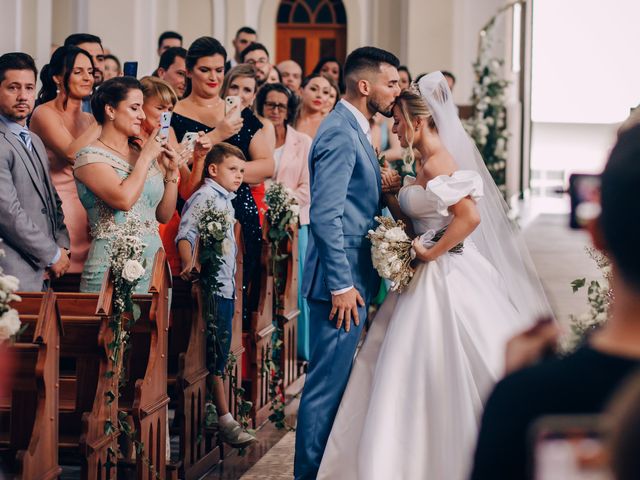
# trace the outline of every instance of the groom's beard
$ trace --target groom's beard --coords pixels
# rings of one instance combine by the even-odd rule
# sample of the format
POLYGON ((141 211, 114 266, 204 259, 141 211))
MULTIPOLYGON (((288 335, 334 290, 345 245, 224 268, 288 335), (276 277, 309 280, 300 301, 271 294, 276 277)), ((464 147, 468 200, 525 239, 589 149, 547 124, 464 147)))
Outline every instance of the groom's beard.
POLYGON ((370 98, 368 101, 368 107, 370 111, 377 112, 388 118, 392 117, 393 113, 393 109, 395 102, 391 103, 390 105, 386 106, 381 105, 379 101, 375 98, 370 98))

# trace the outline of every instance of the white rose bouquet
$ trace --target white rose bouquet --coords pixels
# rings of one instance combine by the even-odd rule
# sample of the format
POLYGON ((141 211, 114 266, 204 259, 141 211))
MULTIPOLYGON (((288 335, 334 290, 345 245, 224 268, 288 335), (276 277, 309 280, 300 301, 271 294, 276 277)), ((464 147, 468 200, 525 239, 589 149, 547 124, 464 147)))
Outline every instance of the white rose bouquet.
POLYGON ((391 291, 402 291, 410 282, 415 271, 411 265, 412 257, 411 241, 405 231, 403 222, 386 217, 374 217, 380 225, 374 230, 369 230, 367 237, 372 242, 372 257, 373 265, 381 277, 392 281, 391 291))
MULTIPOLYGON (((10 307, 10 303, 19 301, 22 299, 14 293, 19 290, 19 279, 13 276, 4 274, 0 267, 0 345, 15 335, 19 333, 21 325, 19 318, 18 312, 14 309, 10 307)), ((0 249, 0 256, 4 256, 4 251, 0 249)))

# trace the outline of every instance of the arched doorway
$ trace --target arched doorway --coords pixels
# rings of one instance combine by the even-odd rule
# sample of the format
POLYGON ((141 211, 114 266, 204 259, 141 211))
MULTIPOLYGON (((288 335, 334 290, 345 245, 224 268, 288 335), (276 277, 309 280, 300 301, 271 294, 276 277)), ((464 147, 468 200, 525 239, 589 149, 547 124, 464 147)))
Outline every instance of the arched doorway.
POLYGON ((282 0, 278 9, 277 22, 276 62, 280 62, 287 59, 292 59, 300 64, 305 74, 309 74, 321 57, 328 56, 336 56, 342 63, 346 55, 346 13, 342 0, 282 0))

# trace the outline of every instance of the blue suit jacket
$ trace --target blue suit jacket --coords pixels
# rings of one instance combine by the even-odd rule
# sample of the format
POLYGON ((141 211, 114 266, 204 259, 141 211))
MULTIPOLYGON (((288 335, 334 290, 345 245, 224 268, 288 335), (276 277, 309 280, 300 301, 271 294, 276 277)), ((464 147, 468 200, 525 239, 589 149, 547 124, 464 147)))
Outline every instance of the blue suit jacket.
POLYGON ((373 148, 358 124, 354 115, 343 105, 338 103, 319 128, 309 154, 309 166, 311 193, 310 220, 310 236, 307 253, 302 289, 304 295, 309 299, 330 301, 332 292, 354 285, 368 303, 377 292, 380 280, 372 265, 370 243, 365 237, 369 229, 374 228, 376 215, 380 215, 382 194, 379 164, 373 148))

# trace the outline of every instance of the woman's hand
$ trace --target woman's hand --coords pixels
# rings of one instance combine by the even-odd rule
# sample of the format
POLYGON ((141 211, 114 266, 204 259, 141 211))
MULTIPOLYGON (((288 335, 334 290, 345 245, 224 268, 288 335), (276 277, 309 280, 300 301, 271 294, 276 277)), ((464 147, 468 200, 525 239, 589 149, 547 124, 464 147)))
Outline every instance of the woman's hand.
POLYGON ((386 167, 381 168, 382 185, 382 189, 384 193, 390 193, 395 194, 400 190, 401 184, 401 178, 399 174, 394 169, 386 167))
POLYGON ((159 134, 160 127, 157 127, 151 134, 140 152, 140 156, 147 159, 151 161, 158 158, 163 151, 165 146, 167 144, 167 140, 160 137, 159 134))
POLYGON ((437 258, 432 251, 434 249, 425 247, 422 243, 420 235, 412 240, 412 247, 416 254, 416 258, 424 262, 429 262, 434 260, 437 258))
POLYGON ((159 159, 161 164, 165 171, 165 175, 174 178, 178 175, 178 171, 182 161, 182 157, 171 145, 167 143, 162 148, 162 153, 159 159))
POLYGON ((193 153, 193 157, 194 161, 200 160, 204 159, 209 152, 212 148, 213 144, 210 138, 202 131, 198 132, 198 136, 199 135, 196 141, 193 153))
POLYGON ((236 134, 241 130, 244 121, 240 115, 235 118, 235 113, 239 107, 237 106, 231 109, 220 122, 216 125, 213 131, 218 137, 221 142, 236 134))

